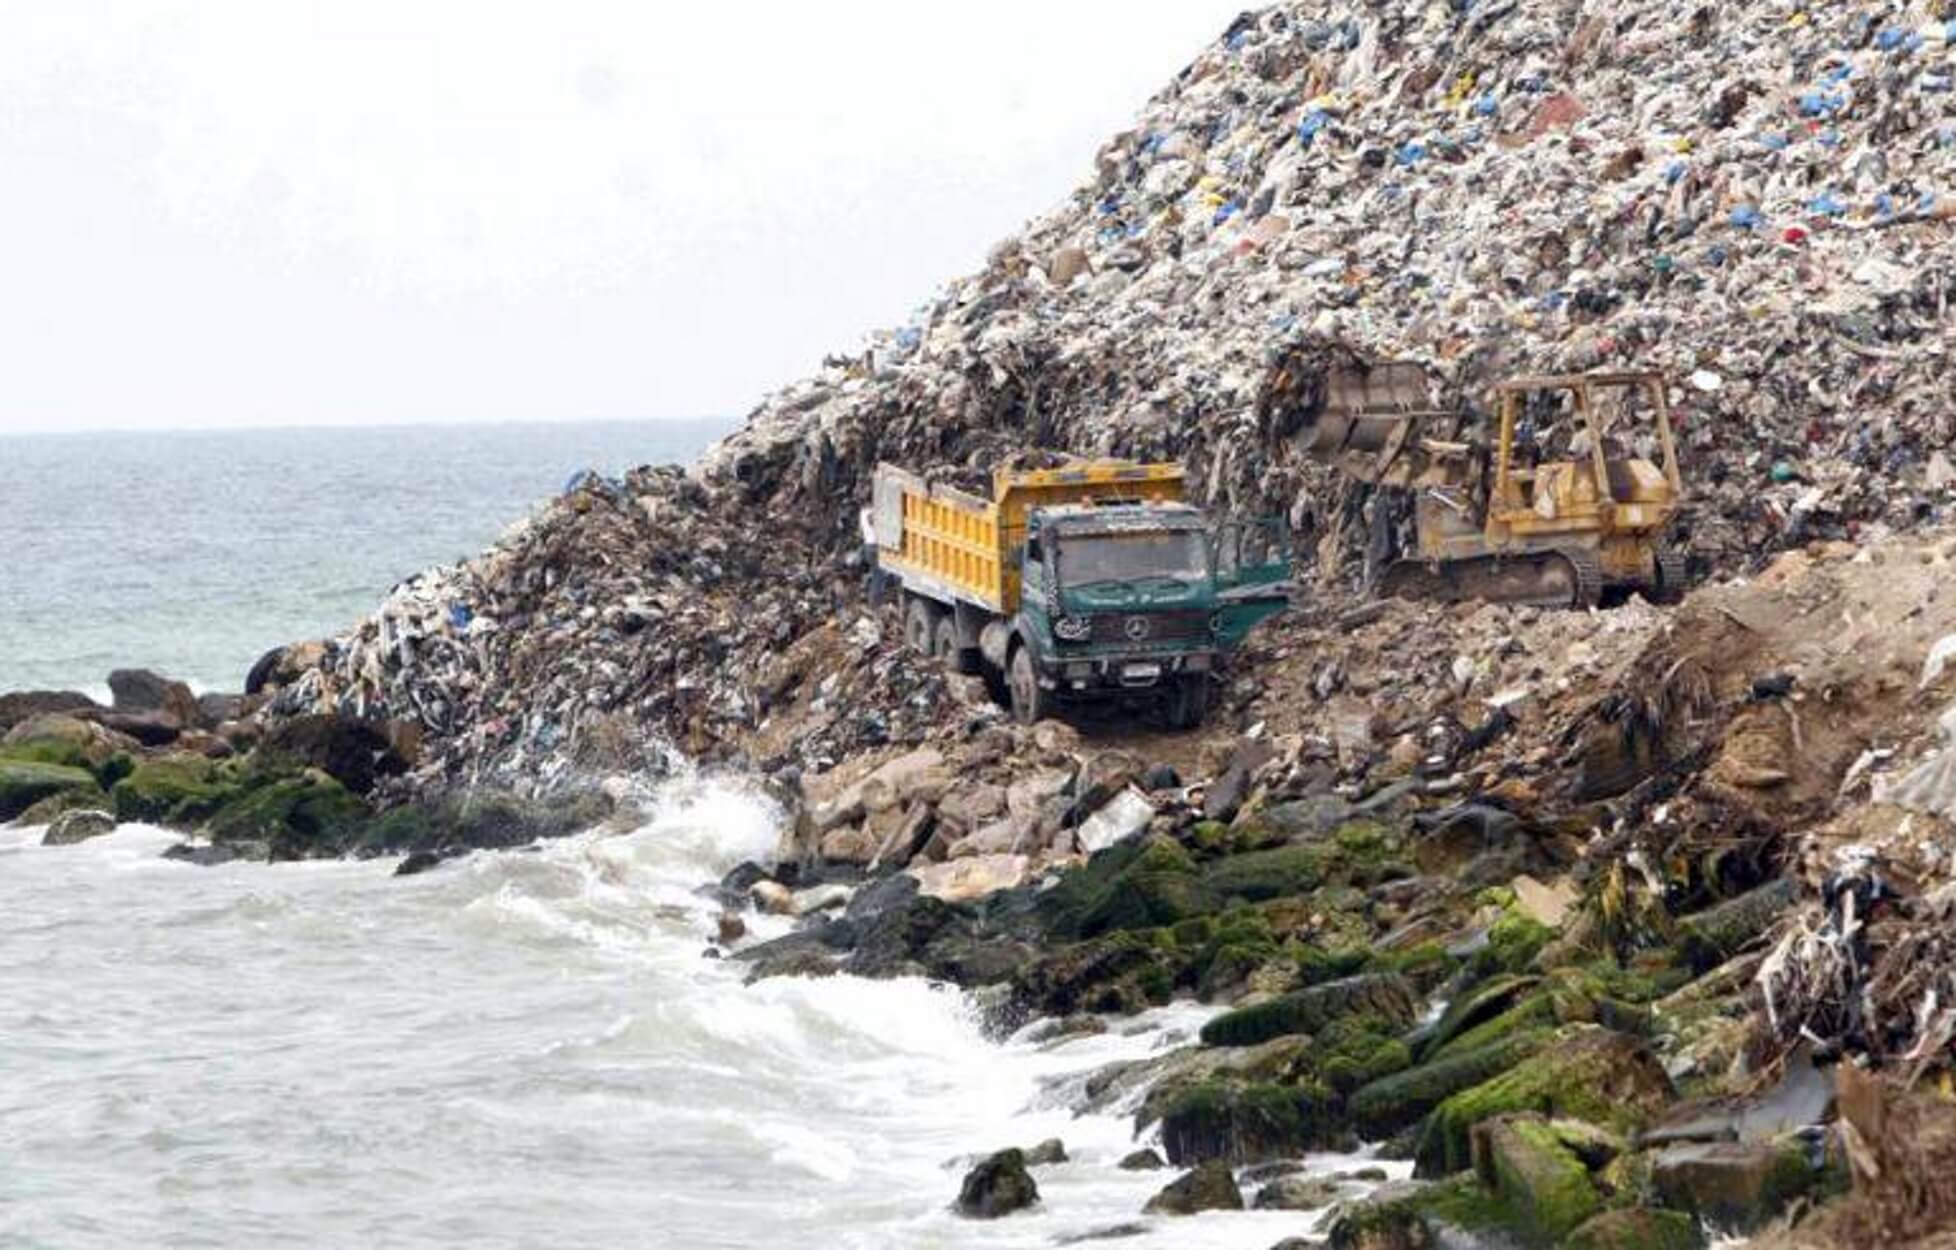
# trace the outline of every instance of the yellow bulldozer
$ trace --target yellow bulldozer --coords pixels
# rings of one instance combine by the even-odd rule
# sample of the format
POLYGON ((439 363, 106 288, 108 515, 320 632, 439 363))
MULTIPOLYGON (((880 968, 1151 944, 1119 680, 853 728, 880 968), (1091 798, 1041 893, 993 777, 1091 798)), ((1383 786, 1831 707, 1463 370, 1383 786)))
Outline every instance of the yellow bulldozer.
POLYGON ((1653 372, 1610 372, 1513 378, 1494 387, 1489 414, 1478 417, 1432 405, 1429 378, 1418 364, 1396 362, 1332 370, 1315 410, 1304 416, 1290 438, 1299 450, 1364 482, 1410 490, 1415 538, 1380 575, 1379 593, 1409 598, 1470 599, 1575 607, 1595 606, 1609 593, 1638 592, 1657 602, 1681 597, 1685 579, 1684 553, 1666 543, 1667 529, 1680 508, 1683 491, 1663 376, 1653 372))

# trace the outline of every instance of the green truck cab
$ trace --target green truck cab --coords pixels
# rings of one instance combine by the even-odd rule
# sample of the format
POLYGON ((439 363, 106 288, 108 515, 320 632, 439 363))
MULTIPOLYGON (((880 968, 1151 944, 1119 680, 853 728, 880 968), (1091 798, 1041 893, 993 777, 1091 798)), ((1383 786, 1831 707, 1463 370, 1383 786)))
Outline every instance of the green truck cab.
POLYGON ((992 501, 935 486, 887 465, 878 469, 877 497, 867 517, 879 565, 904 586, 906 641, 962 672, 983 672, 1021 722, 1031 723, 1076 704, 1115 701, 1154 704, 1177 729, 1200 725, 1208 709, 1212 678, 1256 624, 1289 606, 1289 537, 1281 519, 1217 524, 1181 499, 1180 467, 1099 462, 1073 469, 998 474, 992 501))

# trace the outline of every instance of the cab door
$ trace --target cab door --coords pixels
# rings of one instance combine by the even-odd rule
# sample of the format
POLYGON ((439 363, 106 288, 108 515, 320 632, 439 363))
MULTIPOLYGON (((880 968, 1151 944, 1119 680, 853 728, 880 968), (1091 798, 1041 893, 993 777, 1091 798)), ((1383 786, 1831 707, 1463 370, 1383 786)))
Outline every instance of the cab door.
POLYGON ((1215 633, 1224 648, 1235 648, 1255 625, 1288 607, 1292 595, 1290 534, 1287 521, 1280 516, 1252 520, 1230 521, 1217 526, 1211 533, 1216 589, 1215 633))

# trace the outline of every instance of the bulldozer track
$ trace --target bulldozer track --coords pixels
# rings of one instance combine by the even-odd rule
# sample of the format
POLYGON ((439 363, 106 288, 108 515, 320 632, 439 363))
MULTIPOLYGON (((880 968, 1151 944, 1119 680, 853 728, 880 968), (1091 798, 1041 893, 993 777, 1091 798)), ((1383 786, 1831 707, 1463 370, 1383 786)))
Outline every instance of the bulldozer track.
POLYGON ((1443 562, 1437 565, 1415 560, 1398 562, 1387 570, 1378 590, 1382 597, 1459 602, 1472 599, 1553 608, 1589 608, 1600 602, 1604 586, 1603 571, 1594 553, 1581 547, 1505 556, 1489 556, 1443 562))

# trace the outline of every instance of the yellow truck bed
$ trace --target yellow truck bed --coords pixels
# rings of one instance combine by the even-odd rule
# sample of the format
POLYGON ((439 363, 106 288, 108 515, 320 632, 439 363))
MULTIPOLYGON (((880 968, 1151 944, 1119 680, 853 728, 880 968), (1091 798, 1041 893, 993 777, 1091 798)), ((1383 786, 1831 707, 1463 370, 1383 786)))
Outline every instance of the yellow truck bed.
POLYGON ((872 528, 882 567, 900 578, 908 588, 941 600, 963 600, 1004 616, 1018 611, 1020 549, 1024 541, 1029 511, 1063 505, 1181 501, 1184 495, 1184 472, 1179 465, 1096 460, 1058 469, 994 473, 993 499, 986 500, 946 486, 933 486, 917 475, 888 464, 879 464, 873 481, 872 528))

